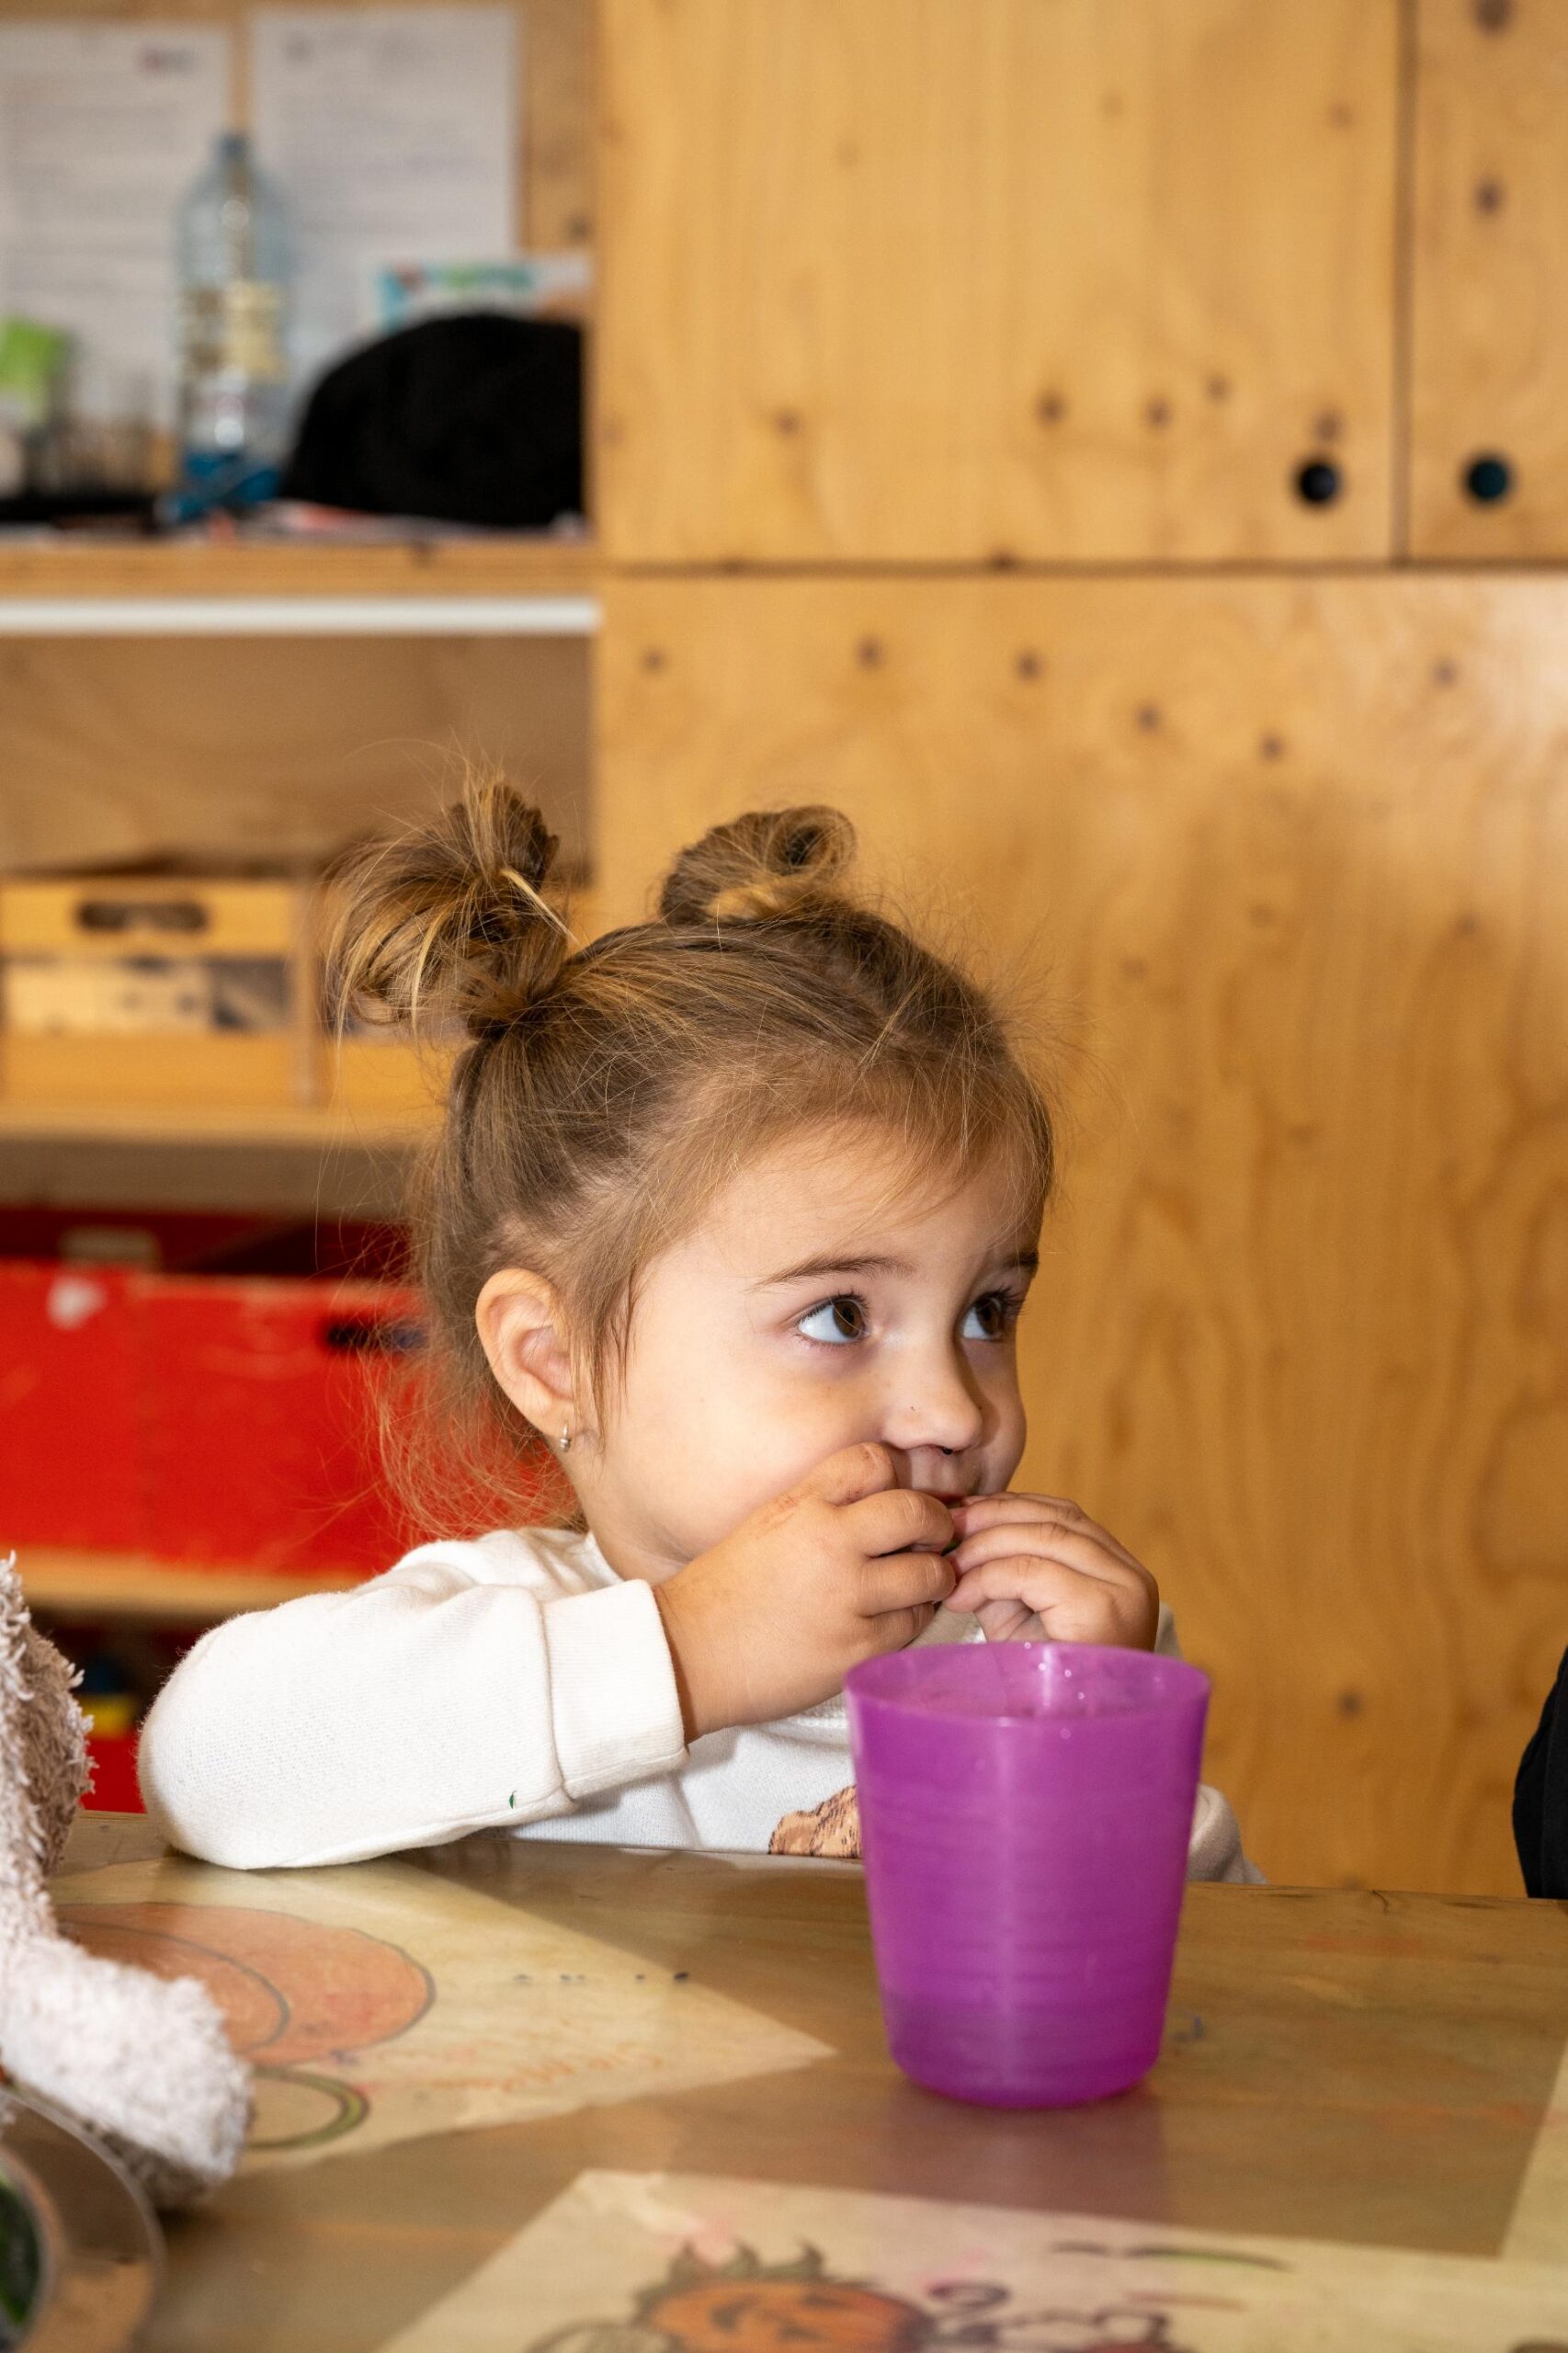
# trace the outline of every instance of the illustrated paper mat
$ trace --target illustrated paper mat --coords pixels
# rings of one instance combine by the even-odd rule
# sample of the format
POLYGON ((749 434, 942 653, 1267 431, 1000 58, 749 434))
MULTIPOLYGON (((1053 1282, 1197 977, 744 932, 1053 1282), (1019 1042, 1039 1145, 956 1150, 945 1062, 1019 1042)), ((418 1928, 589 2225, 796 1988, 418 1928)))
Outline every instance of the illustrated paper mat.
POLYGON ((727 2179, 589 2171, 483 2268, 380 2348, 386 2353, 1568 2353, 1568 2287, 1561 2271, 1448 2256, 1211 2234, 1058 2213, 1043 2214, 727 2179))
POLYGON ((769 2074, 830 2056, 828 2047, 665 1968, 408 1864, 392 1861, 242 1878, 173 1859, 117 1864, 60 1878, 53 1890, 62 1926, 94 1952, 206 1984, 222 2007, 232 2041, 255 2067, 256 2112, 246 2166, 310 2161, 460 2128, 535 2120, 571 2110, 769 2074))

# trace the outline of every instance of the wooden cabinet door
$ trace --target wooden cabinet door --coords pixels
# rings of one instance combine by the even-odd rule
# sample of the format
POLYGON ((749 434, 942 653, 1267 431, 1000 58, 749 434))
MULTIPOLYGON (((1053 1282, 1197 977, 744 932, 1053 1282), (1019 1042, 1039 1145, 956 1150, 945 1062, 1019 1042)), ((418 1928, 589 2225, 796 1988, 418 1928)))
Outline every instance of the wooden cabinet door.
POLYGON ((629 560, 1037 562, 1374 559, 1388 553, 1398 56, 1392 0, 601 0, 603 299, 599 371, 598 493, 608 551, 629 560))
POLYGON ((827 799, 855 818, 871 870, 913 905, 945 907, 960 940, 1033 998, 1063 1108, 1063 1187, 1020 1338, 1032 1436, 1019 1484, 1075 1495, 1155 1569, 1191 1654, 1215 1675, 1210 1774, 1234 1799, 1252 1852, 1272 1878, 1518 1893, 1508 1818, 1512 1775, 1568 1634, 1568 925, 1565 915, 1568 581, 1403 574, 1312 579, 629 580, 611 588, 603 658, 598 820, 610 921, 633 911, 676 847, 745 806, 827 799))
POLYGON ((1416 556, 1524 558, 1568 556, 1568 8, 1504 0, 1419 0, 1415 67, 1415 184, 1413 302, 1411 547, 1416 556))

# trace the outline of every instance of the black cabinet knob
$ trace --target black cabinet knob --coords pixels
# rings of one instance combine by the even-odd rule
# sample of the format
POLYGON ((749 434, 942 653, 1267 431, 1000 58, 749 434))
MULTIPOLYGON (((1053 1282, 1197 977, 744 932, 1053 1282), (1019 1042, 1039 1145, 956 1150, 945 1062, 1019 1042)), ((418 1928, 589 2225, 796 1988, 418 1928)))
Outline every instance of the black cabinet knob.
POLYGON ((1318 456, 1304 460, 1295 474, 1295 491, 1303 503, 1314 506, 1332 504, 1339 495, 1342 488, 1342 477, 1338 465, 1328 458, 1318 456))
POLYGON ((1496 503, 1507 497, 1513 488, 1513 471, 1508 460, 1499 453, 1486 452, 1475 456, 1464 469, 1462 478, 1464 489, 1473 501, 1483 504, 1496 503))

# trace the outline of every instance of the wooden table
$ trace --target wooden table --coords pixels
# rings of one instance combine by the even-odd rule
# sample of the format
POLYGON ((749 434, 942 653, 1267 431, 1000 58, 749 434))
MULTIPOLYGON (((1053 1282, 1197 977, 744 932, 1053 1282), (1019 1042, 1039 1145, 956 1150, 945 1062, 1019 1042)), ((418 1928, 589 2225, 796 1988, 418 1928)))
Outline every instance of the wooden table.
MULTIPOLYGON (((1074 2112, 1012 2114, 971 2109, 922 2094, 893 2070, 882 2043, 858 1867, 603 1849, 487 1836, 404 1859, 399 1883, 434 1901, 485 1900, 622 1955, 672 2002, 716 1994, 831 2048, 831 2055, 771 2073, 392 2145, 238 2178, 201 2212, 171 2222, 167 2290, 153 2341, 160 2353, 369 2353, 462 2281, 585 2168, 732 2176, 1358 2245, 1499 2256, 1517 2239, 1520 2190, 1534 2167, 1533 2257, 1563 2262, 1563 2338, 1568 2341, 1568 2169, 1559 2156, 1561 2244, 1541 2245, 1540 2136, 1568 2044, 1568 1905, 1358 1893, 1195 1887, 1188 1893, 1165 2055, 1148 2084, 1122 2098, 1074 2112)), ((72 1859, 78 1899, 100 1871, 157 1851, 142 1823, 100 1816, 80 1824, 72 1859)), ((209 1891, 234 1906, 312 1876, 200 1873, 209 1891)), ((329 1875, 347 1901, 383 1882, 348 1870, 329 1875)), ((374 1932, 388 1935, 385 1898, 378 1897, 374 1932)))

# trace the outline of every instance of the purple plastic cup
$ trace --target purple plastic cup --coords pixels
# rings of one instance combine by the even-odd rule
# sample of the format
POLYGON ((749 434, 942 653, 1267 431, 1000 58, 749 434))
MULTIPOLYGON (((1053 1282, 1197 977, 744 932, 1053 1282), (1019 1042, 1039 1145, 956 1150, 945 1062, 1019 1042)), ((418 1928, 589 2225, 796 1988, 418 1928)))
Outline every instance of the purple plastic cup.
POLYGON ((907 1649, 858 1665, 846 1681, 874 1953, 890 2048, 898 2066, 917 2084, 958 2098, 1001 2107, 1056 2107, 1103 2098, 1138 2083, 1154 2063, 1162 2039, 1199 1769, 1210 1681, 1194 1666, 1144 1652, 1073 1644, 967 1643, 907 1649))

